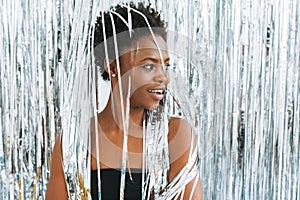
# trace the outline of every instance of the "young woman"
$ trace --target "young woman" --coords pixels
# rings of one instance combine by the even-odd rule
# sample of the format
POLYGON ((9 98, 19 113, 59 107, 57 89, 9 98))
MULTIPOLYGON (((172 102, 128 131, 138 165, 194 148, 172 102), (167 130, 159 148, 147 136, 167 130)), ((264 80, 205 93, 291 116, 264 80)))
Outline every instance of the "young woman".
MULTIPOLYGON (((109 11, 102 13, 96 22, 94 36, 95 57, 97 65, 101 66, 103 80, 110 80, 111 86, 111 94, 105 109, 91 120, 91 191, 92 199, 98 199, 101 194, 101 199, 198 199, 203 199, 203 193, 197 165, 198 160, 197 155, 195 137, 191 128, 187 121, 181 118, 168 117, 164 112, 164 105, 169 77, 167 70, 170 60, 167 48, 165 23, 161 19, 159 13, 153 9, 140 3, 136 6, 132 3, 116 6, 109 11)), ((46 199, 68 199, 68 194, 62 164, 62 148, 60 138, 58 138, 54 147, 52 159, 51 174, 47 190, 46 199)))

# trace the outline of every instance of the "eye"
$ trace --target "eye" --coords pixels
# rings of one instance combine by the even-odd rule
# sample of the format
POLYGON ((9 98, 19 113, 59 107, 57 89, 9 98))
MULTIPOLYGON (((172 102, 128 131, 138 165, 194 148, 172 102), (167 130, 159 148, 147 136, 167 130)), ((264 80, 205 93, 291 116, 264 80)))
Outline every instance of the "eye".
POLYGON ((163 64, 163 69, 167 71, 170 69, 171 65, 169 63, 164 65, 163 64))
POLYGON ((154 66, 154 64, 147 64, 142 66, 141 67, 148 70, 153 70, 154 66))

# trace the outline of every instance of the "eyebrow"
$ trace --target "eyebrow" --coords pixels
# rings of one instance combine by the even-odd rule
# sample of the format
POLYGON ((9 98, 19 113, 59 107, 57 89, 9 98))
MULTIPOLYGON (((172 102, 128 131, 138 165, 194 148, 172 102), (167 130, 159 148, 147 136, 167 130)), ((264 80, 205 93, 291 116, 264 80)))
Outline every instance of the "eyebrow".
MULTIPOLYGON (((143 59, 142 58, 141 62, 146 61, 150 61, 156 63, 158 63, 158 59, 150 57, 147 57, 143 59)), ((165 59, 164 62, 165 63, 169 62, 170 60, 169 56, 168 58, 165 59)))

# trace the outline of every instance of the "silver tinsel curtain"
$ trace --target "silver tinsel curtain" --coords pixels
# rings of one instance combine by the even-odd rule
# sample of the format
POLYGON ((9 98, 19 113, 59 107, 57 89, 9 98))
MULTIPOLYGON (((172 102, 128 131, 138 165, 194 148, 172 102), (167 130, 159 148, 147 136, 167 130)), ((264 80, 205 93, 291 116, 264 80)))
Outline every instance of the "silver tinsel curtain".
MULTIPOLYGON (((300 200, 300 85, 300 0, 219 0, 181 0, 165 1, 150 1, 155 8, 160 10, 170 29, 188 42, 185 48, 174 50, 179 44, 178 36, 173 38, 174 51, 184 57, 174 58, 174 65, 178 74, 186 80, 186 85, 177 82, 178 94, 187 90, 186 98, 192 100, 192 106, 187 105, 198 134, 200 162, 200 170, 206 199, 283 199, 300 200)), ((57 134, 63 130, 69 137, 67 142, 71 148, 63 154, 75 166, 64 169, 72 175, 75 169, 83 173, 68 177, 82 181, 87 186, 79 186, 79 190, 89 187, 88 176, 81 176, 88 173, 89 161, 78 166, 70 153, 77 151, 76 156, 84 156, 86 148, 76 144, 87 139, 70 134, 83 129, 88 122, 91 108, 85 106, 85 102, 94 97, 82 89, 82 84, 93 89, 89 79, 91 72, 89 66, 90 44, 88 39, 93 29, 92 25, 99 11, 124 1, 46 0, 0 0, 0 111, 1 115, 0 126, 0 199, 44 199, 49 177, 50 156, 57 134)))

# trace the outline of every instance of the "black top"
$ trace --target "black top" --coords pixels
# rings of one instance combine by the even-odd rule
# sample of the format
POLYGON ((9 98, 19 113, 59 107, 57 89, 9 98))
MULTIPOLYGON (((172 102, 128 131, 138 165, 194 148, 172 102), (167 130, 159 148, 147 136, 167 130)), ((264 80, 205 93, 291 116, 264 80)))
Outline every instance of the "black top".
MULTIPOLYGON (((120 198, 120 190, 121 172, 120 170, 112 169, 101 169, 100 172, 101 182, 101 186, 102 200, 119 200, 120 198)), ((132 178, 130 181, 129 172, 126 172, 125 179, 125 200, 139 200, 141 199, 141 195, 142 173, 140 172, 133 172, 135 171, 131 172, 132 178)), ((94 200, 98 200, 98 177, 97 170, 91 170, 91 189, 92 199, 94 200)))

